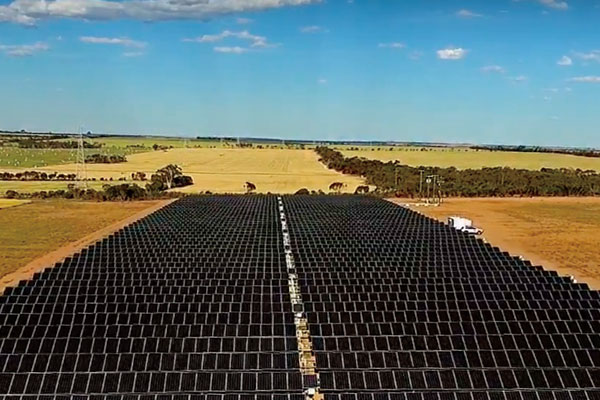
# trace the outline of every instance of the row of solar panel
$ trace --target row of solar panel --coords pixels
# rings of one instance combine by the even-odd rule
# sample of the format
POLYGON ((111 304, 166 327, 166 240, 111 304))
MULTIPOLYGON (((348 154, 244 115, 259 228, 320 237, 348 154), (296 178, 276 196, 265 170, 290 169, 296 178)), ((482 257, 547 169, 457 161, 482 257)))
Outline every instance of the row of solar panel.
POLYGON ((57 324, 66 323, 93 325, 128 324, 145 325, 150 324, 157 325, 186 324, 190 325, 197 324, 284 324, 293 323, 293 313, 275 312, 264 313, 260 312, 242 313, 229 312, 199 313, 147 313, 142 314, 120 314, 116 313, 82 314, 77 315, 67 314, 57 314, 52 316, 42 317, 32 314, 25 314, 21 315, 11 314, 6 316, 5 324, 27 325, 30 318, 33 325, 57 324))
POLYGON ((74 295, 62 296, 59 303, 56 296, 41 297, 23 295, 23 296, 0 297, 0 304, 34 304, 48 305, 73 304, 73 307, 88 303, 104 303, 108 300, 113 300, 112 304, 135 303, 149 303, 149 306, 164 304, 180 303, 187 304, 192 303, 190 307, 197 303, 202 303, 206 302, 211 303, 223 302, 232 303, 241 301, 275 303, 289 301, 289 293, 272 290, 268 291, 258 287, 254 294, 251 289, 245 294, 230 294, 226 293, 210 294, 188 295, 182 294, 160 295, 153 294, 149 295, 127 295, 127 297, 121 297, 99 295, 95 297, 91 296, 78 296, 74 295), (82 301, 78 304, 79 297, 84 297, 82 301), (100 299, 105 301, 92 301, 100 299), (118 303, 114 300, 120 300, 118 303))
POLYGON ((371 389, 375 390, 382 389, 480 389, 555 388, 592 388, 600 386, 600 370, 590 370, 581 368, 563 369, 535 369, 474 370, 447 369, 439 371, 433 370, 422 371, 418 370, 406 371, 402 370, 386 371, 320 371, 320 377, 321 387, 325 390, 371 389))
MULTIPOLYGON (((407 285, 367 285, 354 285, 356 286, 332 284, 333 285, 315 286, 304 286, 306 293, 357 293, 380 292, 427 292, 436 291, 435 287, 428 288, 424 285, 422 289, 403 287, 407 285)), ((554 290, 550 289, 538 290, 531 288, 521 290, 520 299, 539 300, 565 299, 582 300, 598 300, 597 294, 589 291, 581 290, 554 290)), ((477 299, 479 293, 485 293, 496 292, 500 293, 507 292, 514 292, 507 289, 503 291, 486 290, 482 288, 477 289, 470 285, 464 285, 464 288, 456 290, 442 290, 441 293, 461 293, 461 295, 456 295, 456 299, 463 299, 472 300, 477 299)), ((483 295, 478 297, 484 298, 483 295)))
POLYGON ((600 334, 566 334, 544 335, 533 334, 515 335, 506 335, 502 334, 488 335, 484 334, 478 335, 407 335, 373 336, 371 332, 366 335, 323 337, 317 334, 313 340, 314 348, 318 350, 369 351, 401 350, 414 351, 433 350, 462 350, 543 349, 547 350, 556 349, 588 349, 599 348, 600 334))
POLYGON ((215 337, 207 339, 197 338, 172 338, 168 337, 162 338, 84 338, 70 337, 44 341, 27 338, 22 339, 6 338, 0 340, 0 354, 16 354, 28 352, 30 349, 32 353, 60 353, 66 351, 74 353, 87 353, 97 349, 101 352, 115 353, 155 352, 186 353, 193 352, 197 353, 206 352, 284 352, 297 350, 297 342, 295 337, 215 337))
MULTIPOLYGON (((210 325, 111 325, 107 326, 101 325, 53 325, 51 330, 45 326, 28 327, 4 325, 0 326, 0 337, 41 339, 66 338, 70 337, 81 338, 87 337, 104 338, 161 338, 165 337, 174 338, 196 338, 200 339, 214 337, 231 337, 294 336, 296 327, 292 324, 282 325, 263 324, 229 325, 208 324, 210 325)), ((196 347, 205 345, 199 342, 196 347)))
MULTIPOLYGON (((139 370, 140 366, 152 366, 152 370, 239 369, 295 369, 298 365, 298 356, 296 352, 284 353, 205 353, 196 354, 152 353, 66 353, 50 354, 46 353, 28 354, 0 355, 0 372, 26 372, 28 367, 37 372, 80 371, 120 371, 139 370)), ((543 351, 521 353, 513 351, 475 352, 418 352, 378 353, 374 352, 344 353, 316 353, 316 360, 322 369, 361 369, 470 368, 474 369, 491 368, 529 368, 600 367, 599 349, 576 351, 572 350, 541 352, 543 351)))
MULTIPOLYGON (((314 274, 306 278, 298 279, 301 283, 317 286, 340 285, 349 286, 358 285, 361 281, 368 285, 396 285, 415 289, 405 293, 428 291, 432 289, 441 292, 454 292, 466 290, 476 292, 491 292, 519 290, 533 290, 537 291, 558 290, 579 290, 593 298, 597 298, 597 294, 588 291, 586 285, 569 283, 564 280, 549 282, 538 277, 534 278, 526 276, 521 278, 498 276, 491 278, 465 277, 443 278, 419 278, 402 276, 384 277, 371 277, 367 274, 351 274, 356 276, 352 276, 347 272, 335 274, 331 273, 326 276, 322 273, 314 274)), ((121 282, 126 288, 137 282, 144 284, 149 283, 162 282, 181 281, 187 284, 200 285, 209 285, 219 283, 239 282, 244 283, 248 281, 259 286, 274 286, 287 278, 283 268, 266 271, 257 270, 252 273, 233 272, 226 273, 220 268, 214 272, 206 271, 201 273, 187 274, 181 272, 171 273, 172 277, 159 276, 148 273, 111 273, 87 274, 90 276, 58 277, 46 277, 26 286, 36 288, 33 293, 37 293, 41 288, 58 287, 62 290, 81 287, 100 288, 108 283, 121 282), (260 282, 261 277, 265 278, 265 282, 260 282)), ((146 286, 137 286, 142 289, 146 286)))
POLYGON ((196 354, 151 353, 75 354, 64 353, 56 354, 28 354, 0 355, 0 372, 76 372, 153 371, 238 370, 250 371, 257 370, 298 370, 299 356, 297 352, 285 353, 205 353, 196 354))
MULTIPOLYGON (((33 316, 37 316, 46 309, 54 314, 49 322, 47 317, 40 319, 40 324, 49 323, 58 325, 65 323, 71 324, 78 321, 88 322, 90 317, 82 317, 81 314, 98 314, 99 318, 112 320, 116 319, 118 324, 128 324, 133 314, 173 314, 177 320, 192 321, 185 324, 194 324, 197 315, 209 315, 227 313, 243 314, 264 313, 274 313, 279 314, 291 311, 291 304, 282 302, 224 303, 183 304, 179 303, 151 303, 147 304, 117 303, 104 304, 90 303, 79 305, 76 309, 66 304, 8 304, 0 305, 0 315, 14 324, 26 324, 33 316)), ((411 322, 425 324, 433 322, 438 323, 498 322, 515 323, 526 321, 574 323, 578 321, 589 321, 593 327, 597 327, 600 321, 600 310, 578 309, 566 309, 552 310, 530 308, 525 311, 521 308, 511 309, 495 309, 470 307, 463 310, 433 310, 437 307, 432 307, 428 310, 386 310, 396 306, 400 303, 382 302, 360 302, 352 304, 336 303, 309 303, 303 308, 307 311, 313 312, 317 317, 339 313, 387 312, 396 322, 388 322, 388 324, 411 322)), ((420 307, 427 304, 415 302, 415 306, 420 307)))
POLYGON ((185 373, 173 372, 101 373, 56 373, 40 374, 36 373, 18 374, 0 374, 0 385, 1 393, 12 394, 79 394, 102 393, 137 393, 168 392, 175 393, 179 392, 204 391, 218 392, 231 391, 285 391, 298 391, 302 389, 301 372, 261 372, 257 373, 249 372, 191 372, 185 373))
MULTIPOLYGON (((87 347, 104 347, 103 343, 110 343, 111 348, 117 343, 122 346, 129 346, 125 340, 133 340, 136 346, 142 346, 176 348, 182 348, 188 351, 216 348, 257 346, 258 340, 266 338, 259 346, 281 347, 283 337, 293 337, 294 325, 229 325, 167 326, 137 325, 133 326, 123 325, 101 326, 64 325, 49 327, 41 326, 35 327, 9 326, 5 325, 0 330, 5 339, 0 348, 10 349, 14 346, 22 349, 29 348, 50 348, 54 346, 67 345, 67 337, 75 343, 83 343, 87 347), (270 337, 278 339, 277 343, 270 344, 270 337), (234 341, 235 338, 249 341, 234 341)), ((373 329, 359 329, 351 335, 325 336, 315 335, 315 348, 319 350, 370 351, 403 350, 433 351, 444 350, 455 350, 572 349, 590 349, 599 348, 600 338, 599 334, 515 335, 405 335, 400 337, 394 334, 374 336, 373 329)))
POLYGON ((568 350, 526 350, 518 351, 514 350, 474 351, 441 351, 437 352, 415 351, 387 352, 354 352, 350 353, 328 352, 316 352, 317 363, 321 369, 357 369, 405 368, 514 368, 531 367, 535 368, 584 367, 600 367, 600 349, 580 350, 566 349, 568 350))
MULTIPOLYGON (((463 391, 459 392, 445 391, 436 392, 432 391, 422 392, 398 392, 390 393, 386 392, 364 393, 325 393, 325 400, 596 400, 600 399, 600 391, 590 390, 578 390, 558 391, 544 390, 526 391, 522 390, 512 391, 463 391)), ((74 398, 80 400, 221 400, 304 400, 305 396, 301 394, 214 394, 180 394, 150 394, 136 395, 132 394, 122 395, 78 395, 74 397, 67 396, 21 395, 13 395, 4 397, 5 400, 70 400, 74 398)))

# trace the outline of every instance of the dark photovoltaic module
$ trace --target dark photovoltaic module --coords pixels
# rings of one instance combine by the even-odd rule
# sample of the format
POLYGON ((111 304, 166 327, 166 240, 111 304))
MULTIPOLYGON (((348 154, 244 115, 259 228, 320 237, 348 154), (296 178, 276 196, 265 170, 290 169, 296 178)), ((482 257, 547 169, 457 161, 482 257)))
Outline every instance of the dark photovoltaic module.
POLYGON ((24 399, 45 398, 183 399, 230 400, 256 399, 305 400, 308 381, 301 375, 297 325, 298 314, 290 295, 290 272, 285 250, 291 251, 319 379, 320 393, 330 400, 439 399, 473 400, 484 399, 600 399, 600 292, 498 250, 480 240, 401 207, 374 198, 354 196, 283 196, 290 244, 284 243, 278 200, 275 196, 205 196, 184 198, 127 227, 15 287, 6 289, 0 300, 0 395, 4 398, 24 399))

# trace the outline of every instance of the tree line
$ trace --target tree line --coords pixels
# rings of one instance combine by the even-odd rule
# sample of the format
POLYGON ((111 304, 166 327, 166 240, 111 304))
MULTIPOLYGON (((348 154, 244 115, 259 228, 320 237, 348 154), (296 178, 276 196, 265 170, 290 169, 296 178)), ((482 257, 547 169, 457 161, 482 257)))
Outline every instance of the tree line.
POLYGON ((376 192, 382 194, 396 194, 397 196, 416 197, 425 194, 420 191, 420 187, 426 187, 425 181, 421 186, 422 176, 437 175, 442 182, 441 189, 444 196, 463 197, 545 196, 593 196, 600 195, 600 176, 593 170, 570 169, 552 169, 546 168, 536 171, 504 167, 458 170, 457 168, 423 167, 419 168, 402 165, 397 161, 384 162, 357 157, 346 158, 343 154, 327 147, 319 147, 315 149, 321 161, 329 168, 345 174, 361 176, 366 179, 367 184, 376 186, 376 192))
POLYGON ((42 191, 30 193, 19 193, 13 190, 7 190, 4 197, 13 199, 26 198, 42 199, 57 198, 104 201, 111 201, 138 200, 169 197, 177 197, 182 195, 178 193, 166 192, 170 189, 192 185, 194 180, 189 176, 183 174, 181 168, 176 165, 170 164, 156 171, 151 177, 150 182, 146 184, 145 188, 138 186, 140 185, 127 183, 116 185, 103 185, 102 190, 98 190, 90 188, 86 189, 76 187, 75 184, 69 184, 66 190, 46 191, 42 191))
MULTIPOLYGON (((30 149, 78 149, 78 142, 71 140, 66 141, 52 140, 38 140, 30 138, 24 139, 18 139, 14 141, 18 146, 19 148, 30 149)), ((83 147, 89 149, 97 149, 102 147, 102 143, 92 143, 85 141, 83 143, 83 147)))
POLYGON ((76 180, 77 176, 76 174, 50 173, 43 172, 37 171, 25 171, 23 172, 12 173, 10 172, 0 172, 0 180, 3 181, 72 181, 76 180))
POLYGON ((592 149, 568 148, 554 148, 538 146, 527 146, 521 145, 517 146, 499 145, 479 145, 469 147, 474 150, 500 151, 511 152, 525 152, 548 153, 562 154, 596 158, 600 158, 600 150, 592 149))
POLYGON ((88 163, 101 164, 105 164, 122 163, 127 162, 127 158, 122 155, 116 155, 96 154, 85 157, 85 162, 88 163))

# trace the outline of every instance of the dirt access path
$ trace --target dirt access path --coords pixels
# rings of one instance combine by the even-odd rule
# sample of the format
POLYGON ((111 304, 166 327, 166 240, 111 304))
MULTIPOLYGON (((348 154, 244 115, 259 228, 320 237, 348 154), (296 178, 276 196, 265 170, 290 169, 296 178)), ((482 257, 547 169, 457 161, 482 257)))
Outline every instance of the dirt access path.
POLYGON ((445 222, 448 216, 456 215, 472 219, 475 226, 484 229, 483 237, 492 244, 516 256, 520 255, 534 263, 548 269, 556 270, 559 274, 573 276, 579 282, 586 282, 592 289, 600 290, 600 198, 510 198, 464 199, 447 199, 445 203, 439 207, 416 206, 414 200, 400 199, 390 199, 396 204, 409 204, 411 208, 431 217, 445 222))

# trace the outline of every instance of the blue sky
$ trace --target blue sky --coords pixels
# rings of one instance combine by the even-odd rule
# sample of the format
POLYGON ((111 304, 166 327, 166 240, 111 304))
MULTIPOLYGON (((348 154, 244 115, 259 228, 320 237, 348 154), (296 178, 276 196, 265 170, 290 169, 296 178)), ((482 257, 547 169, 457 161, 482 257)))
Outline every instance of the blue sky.
POLYGON ((600 146, 600 0, 405 0, 120 0, 0 0, 0 84, 3 100, 0 109, 0 129, 75 131, 80 124, 93 132, 163 134, 190 136, 231 135, 286 138, 427 141, 586 146, 600 146))

